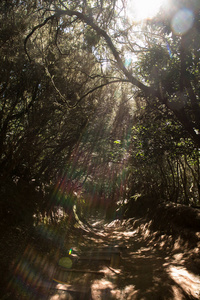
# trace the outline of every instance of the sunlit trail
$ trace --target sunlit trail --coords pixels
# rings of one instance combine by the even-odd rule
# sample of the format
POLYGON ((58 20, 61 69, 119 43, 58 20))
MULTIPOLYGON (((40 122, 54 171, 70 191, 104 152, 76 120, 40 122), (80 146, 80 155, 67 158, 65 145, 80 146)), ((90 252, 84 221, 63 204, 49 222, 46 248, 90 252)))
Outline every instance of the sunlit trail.
POLYGON ((193 299, 197 299, 197 298, 200 294, 200 280, 199 276, 196 275, 189 271, 183 267, 179 266, 179 267, 171 265, 168 270, 169 273, 171 277, 185 292, 185 293, 189 293, 193 299))
POLYGON ((71 158, 64 168, 57 177, 57 182, 52 190, 48 205, 35 228, 36 232, 39 236, 42 244, 49 243, 52 248, 52 253, 44 252, 31 244, 27 246, 26 250, 17 261, 13 262, 13 277, 8 286, 8 290, 12 290, 24 296, 28 299, 34 299, 37 295, 36 287, 42 282, 43 275, 50 280, 58 280, 54 276, 56 264, 71 270, 73 259, 72 250, 82 237, 74 237, 70 230, 73 225, 72 215, 73 207, 80 204, 80 206, 85 207, 85 217, 86 219, 92 215, 93 211, 102 210, 106 213, 109 208, 111 220, 116 218, 116 202, 123 197, 124 190, 126 189, 127 161, 130 144, 131 124, 126 124, 126 131, 118 120, 114 124, 117 135, 109 141, 109 137, 114 135, 112 125, 107 133, 104 132, 105 128, 102 126, 92 134, 96 137, 91 139, 91 134, 87 130, 83 133, 82 138, 72 153, 71 158), (51 219, 56 218, 57 225, 65 219, 64 227, 66 227, 66 231, 59 231, 59 226, 54 226, 51 219), (115 161, 110 152, 118 152, 122 151, 120 161, 115 161), (104 140, 106 135, 107 143, 111 143, 100 150, 101 144, 101 139, 104 140))

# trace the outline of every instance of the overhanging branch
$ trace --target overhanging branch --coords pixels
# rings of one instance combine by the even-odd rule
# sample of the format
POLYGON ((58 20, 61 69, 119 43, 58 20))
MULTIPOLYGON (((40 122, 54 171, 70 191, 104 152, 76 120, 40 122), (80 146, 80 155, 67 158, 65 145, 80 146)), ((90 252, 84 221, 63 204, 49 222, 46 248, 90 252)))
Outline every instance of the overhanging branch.
POLYGON ((29 60, 30 62, 31 60, 31 59, 28 53, 27 48, 27 43, 29 39, 37 29, 42 28, 49 20, 53 20, 56 16, 57 15, 53 15, 45 19, 45 21, 43 23, 39 24, 33 28, 31 32, 27 35, 24 41, 24 50, 29 60))
MULTIPOLYGON (((100 36, 104 39, 107 45, 114 57, 119 68, 123 73, 127 79, 127 82, 131 83, 138 88, 144 93, 146 97, 152 96, 158 98, 159 101, 164 104, 175 114, 177 118, 183 126, 190 134, 195 142, 200 146, 200 136, 196 134, 192 125, 185 113, 183 117, 183 112, 178 111, 172 107, 171 103, 169 102, 167 98, 162 95, 162 91, 154 89, 153 87, 147 86, 140 81, 132 75, 130 71, 126 68, 119 54, 119 52, 113 43, 110 37, 105 30, 101 29, 98 25, 94 23, 92 17, 87 16, 80 12, 73 10, 68 9, 61 0, 60 0, 60 4, 65 8, 63 10, 61 9, 55 11, 55 14, 45 19, 43 23, 38 25, 34 27, 30 34, 26 38, 24 44, 25 51, 30 61, 30 57, 27 52, 26 47, 27 42, 31 35, 39 28, 45 25, 49 20, 60 17, 64 15, 71 17, 76 16, 79 20, 83 22, 89 26, 100 36)), ((83 98, 97 89, 114 82, 106 83, 94 88, 81 97, 74 106, 70 106, 65 102, 69 108, 73 108, 77 106, 83 98)))
MULTIPOLYGON (((61 10, 57 11, 57 15, 67 15, 71 17, 75 16, 82 21, 88 25, 94 30, 95 30, 97 34, 104 38, 116 61, 120 70, 122 71, 130 83, 131 83, 140 89, 147 95, 151 94, 155 94, 155 91, 154 91, 149 87, 145 85, 137 79, 134 77, 132 75, 127 69, 124 64, 120 56, 118 51, 114 45, 110 37, 105 30, 102 29, 97 25, 93 22, 92 18, 87 16, 80 12, 72 10, 69 10, 65 5, 65 10, 61 10)), ((62 5, 62 0, 61 3, 62 5)))
POLYGON ((71 105, 69 104, 67 99, 65 98, 57 87, 52 76, 51 75, 47 67, 45 67, 46 72, 49 77, 50 77, 52 84, 54 87, 56 91, 62 100, 64 105, 65 103, 69 109, 73 109, 73 108, 77 107, 78 104, 85 98, 90 94, 91 94, 95 91, 108 85, 121 82, 128 83, 129 81, 125 79, 118 79, 106 82, 102 84, 97 86, 90 90, 77 100, 75 104, 73 105, 71 105))

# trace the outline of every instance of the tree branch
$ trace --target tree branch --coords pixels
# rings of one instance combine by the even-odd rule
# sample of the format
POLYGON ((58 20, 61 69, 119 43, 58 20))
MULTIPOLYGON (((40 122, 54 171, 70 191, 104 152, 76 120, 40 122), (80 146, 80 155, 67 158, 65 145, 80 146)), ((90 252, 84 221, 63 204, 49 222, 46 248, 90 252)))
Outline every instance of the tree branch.
POLYGON ((24 50, 29 60, 30 62, 31 60, 31 59, 28 53, 27 48, 27 43, 29 39, 37 29, 42 28, 49 20, 53 20, 56 16, 57 15, 51 15, 50 17, 46 18, 44 22, 40 24, 39 24, 33 28, 31 32, 27 35, 24 41, 24 50))
POLYGON ((53 85, 56 91, 59 95, 60 97, 63 101, 63 103, 65 103, 69 109, 73 109, 73 108, 77 107, 78 104, 86 97, 90 94, 94 92, 94 91, 103 87, 110 84, 121 82, 129 82, 128 80, 124 79, 118 79, 107 82, 97 86, 90 90, 77 100, 75 104, 73 105, 69 105, 67 100, 62 94, 58 88, 57 88, 52 76, 51 75, 48 69, 48 67, 45 67, 47 74, 50 78, 53 85))
MULTIPOLYGON (((169 102, 167 98, 162 95, 162 90, 158 88, 156 91, 152 86, 147 86, 140 81, 132 75, 130 71, 126 68, 119 54, 119 52, 113 43, 112 40, 105 30, 101 29, 97 24, 95 24, 92 18, 87 16, 80 12, 73 10, 68 9, 66 5, 60 0, 60 4, 65 8, 62 10, 56 10, 55 14, 45 19, 43 23, 38 25, 34 27, 30 34, 26 38, 24 44, 25 51, 30 61, 30 57, 27 52, 26 47, 27 42, 30 37, 37 29, 42 27, 50 20, 61 17, 61 16, 66 15, 70 17, 74 17, 75 16, 80 20, 89 26, 100 36, 104 38, 108 47, 112 53, 115 59, 119 69, 120 69, 128 80, 125 82, 130 82, 136 87, 140 89, 145 95, 147 97, 151 96, 156 98, 175 114, 177 118, 183 126, 189 133, 198 146, 200 146, 200 136, 195 132, 194 127, 192 123, 188 118, 184 110, 179 111, 172 107, 171 103, 169 102)), ((97 89, 110 83, 105 83, 93 89, 84 95, 77 101, 75 105, 71 106, 65 102, 68 106, 68 108, 75 108, 80 102, 84 98, 91 93, 97 89)), ((50 76, 53 84, 57 91, 60 95, 64 101, 64 97, 56 87, 52 77, 50 76)), ((191 94, 191 88, 190 91, 191 94)))
POLYGON ((63 10, 57 11, 57 15, 67 15, 71 17, 75 16, 82 21, 88 25, 92 27, 92 29, 96 31, 97 34, 104 38, 108 46, 116 60, 119 68, 124 74, 127 77, 128 81, 143 91, 147 96, 152 93, 155 94, 155 91, 153 90, 149 87, 145 85, 134 77, 132 75, 127 69, 124 64, 120 56, 118 51, 114 45, 110 37, 105 30, 102 29, 97 25, 93 22, 92 18, 89 17, 77 11, 69 10, 65 5, 65 10, 63 10))
POLYGON ((121 79, 117 79, 119 80, 115 80, 104 83, 96 87, 95 87, 89 91, 85 94, 77 101, 75 106, 76 106, 86 97, 90 94, 94 92, 96 90, 110 84, 121 82, 127 82, 125 83, 129 82, 128 80, 124 79, 125 80, 121 79))

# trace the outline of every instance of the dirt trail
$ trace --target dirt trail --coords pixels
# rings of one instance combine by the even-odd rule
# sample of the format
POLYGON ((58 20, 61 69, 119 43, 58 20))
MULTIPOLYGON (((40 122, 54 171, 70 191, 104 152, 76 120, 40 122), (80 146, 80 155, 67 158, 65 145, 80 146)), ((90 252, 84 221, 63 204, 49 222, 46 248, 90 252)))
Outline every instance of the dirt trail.
POLYGON ((194 261, 186 259, 187 255, 179 250, 175 250, 171 253, 168 251, 158 250, 155 244, 147 244, 139 232, 130 226, 129 228, 120 225, 116 227, 105 228, 105 242, 115 243, 126 248, 122 248, 121 261, 117 269, 118 273, 111 277, 112 279, 108 277, 108 285, 112 286, 110 293, 114 299, 139 299, 137 300, 146 299, 144 300, 169 299, 179 300, 188 299, 200 299, 200 277, 198 274, 199 271, 196 267, 194 261))
MULTIPOLYGON (((24 262, 19 264, 16 274, 22 276, 24 272, 27 279, 23 283, 29 293, 27 297, 18 299, 61 300, 107 300, 111 299, 126 300, 170 300, 200 299, 200 279, 199 272, 194 257, 187 251, 182 250, 174 244, 173 250, 171 249, 162 247, 162 236, 158 242, 153 241, 148 230, 142 234, 138 227, 134 227, 132 222, 125 222, 115 221, 106 225, 100 225, 97 223, 91 228, 78 228, 74 236, 72 248, 74 254, 70 256, 73 262, 72 267, 68 269, 58 266, 59 253, 58 257, 50 262, 45 258, 39 257, 31 246, 23 258, 24 262), (19 271, 21 266, 23 266, 23 271, 19 271), (147 240, 145 234, 150 237, 147 240)), ((192 253, 198 252, 199 248, 195 248, 192 253)))

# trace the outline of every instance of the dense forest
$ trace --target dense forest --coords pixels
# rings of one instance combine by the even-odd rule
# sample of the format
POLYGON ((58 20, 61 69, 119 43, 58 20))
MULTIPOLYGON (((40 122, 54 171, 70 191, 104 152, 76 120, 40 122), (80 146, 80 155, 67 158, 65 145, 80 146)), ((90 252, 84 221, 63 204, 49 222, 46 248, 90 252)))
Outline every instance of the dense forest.
POLYGON ((177 1, 173 0, 167 11, 162 11, 154 20, 136 24, 130 22, 125 13, 125 3, 116 1, 1 1, 1 134, 0 138, 1 146, 1 218, 13 223, 32 222, 41 215, 51 215, 55 206, 63 206, 64 200, 70 193, 74 201, 92 198, 104 199, 107 206, 111 206, 120 201, 121 205, 143 196, 190 205, 199 205, 200 188, 199 151, 200 142, 199 73, 200 42, 198 37, 200 26, 198 1, 177 1), (175 13, 184 7, 193 12, 192 27, 185 30, 184 24, 178 26, 178 33, 171 25, 171 10, 175 13))
POLYGON ((86 222, 91 210, 103 209, 106 218, 111 219, 135 216, 134 206, 149 202, 147 207, 154 209, 158 203, 172 203, 196 207, 200 206, 200 38, 200 0, 169 0, 167 5, 162 7, 154 18, 144 21, 134 21, 127 12, 127 1, 121 0, 1 0, 0 5, 0 205, 0 222, 3 232, 9 228, 33 230, 35 226, 42 224, 55 224, 66 218, 86 222))

